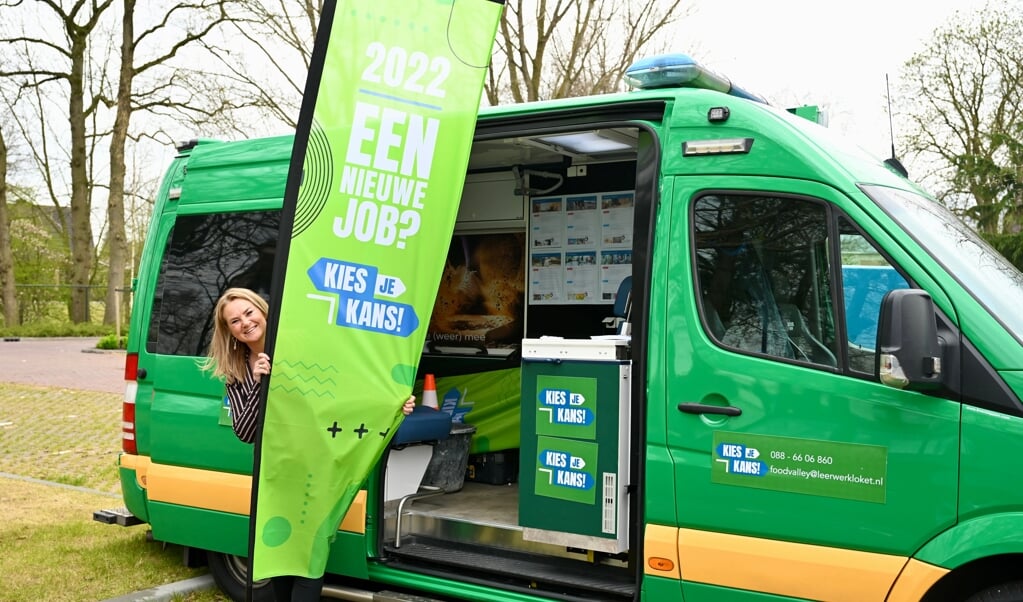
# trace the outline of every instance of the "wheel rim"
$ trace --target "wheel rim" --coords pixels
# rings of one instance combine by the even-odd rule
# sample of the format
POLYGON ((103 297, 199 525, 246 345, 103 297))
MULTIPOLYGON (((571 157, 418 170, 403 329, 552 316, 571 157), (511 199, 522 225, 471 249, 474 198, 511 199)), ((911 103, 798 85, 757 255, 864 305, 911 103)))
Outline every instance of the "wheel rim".
MULTIPOLYGON (((241 584, 246 584, 248 577, 248 564, 246 559, 235 555, 225 555, 227 560, 226 565, 227 570, 231 573, 231 577, 241 584)), ((265 586, 270 582, 265 578, 265 580, 253 581, 253 589, 265 586)))

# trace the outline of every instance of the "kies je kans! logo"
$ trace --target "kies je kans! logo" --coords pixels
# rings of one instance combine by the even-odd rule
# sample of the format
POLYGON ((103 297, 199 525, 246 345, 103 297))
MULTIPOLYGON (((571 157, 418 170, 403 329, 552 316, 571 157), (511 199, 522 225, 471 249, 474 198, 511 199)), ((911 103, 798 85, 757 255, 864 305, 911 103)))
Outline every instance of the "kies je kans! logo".
POLYGON ((760 453, 757 449, 739 444, 721 443, 716 447, 716 453, 718 457, 714 460, 724 464, 726 473, 753 476, 765 476, 768 472, 768 466, 765 462, 758 460, 760 453))
POLYGON ((551 423, 558 424, 585 426, 592 424, 595 418, 593 411, 588 408, 581 407, 586 401, 584 396, 566 389, 556 389, 548 388, 540 391, 538 395, 541 407, 539 408, 541 412, 547 412, 551 423))

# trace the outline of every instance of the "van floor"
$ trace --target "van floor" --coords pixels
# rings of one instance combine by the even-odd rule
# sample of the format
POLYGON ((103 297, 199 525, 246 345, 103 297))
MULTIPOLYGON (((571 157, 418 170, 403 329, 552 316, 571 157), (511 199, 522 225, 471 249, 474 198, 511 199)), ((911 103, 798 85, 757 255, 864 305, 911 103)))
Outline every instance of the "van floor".
MULTIPOLYGON (((465 482, 459 491, 422 499, 406 505, 405 510, 415 515, 441 517, 468 522, 518 529, 518 483, 499 485, 471 482, 465 482)), ((385 510, 389 515, 397 511, 399 499, 387 503, 385 510)))
POLYGON ((385 504, 384 546, 389 558, 415 570, 439 574, 456 570, 461 580, 492 584, 495 580, 533 590, 537 587, 565 593, 574 592, 586 600, 630 598, 635 591, 635 579, 625 560, 566 547, 523 540, 523 528, 518 525, 518 484, 500 485, 466 482, 460 491, 449 493, 432 492, 422 489, 404 502, 395 499, 385 504))

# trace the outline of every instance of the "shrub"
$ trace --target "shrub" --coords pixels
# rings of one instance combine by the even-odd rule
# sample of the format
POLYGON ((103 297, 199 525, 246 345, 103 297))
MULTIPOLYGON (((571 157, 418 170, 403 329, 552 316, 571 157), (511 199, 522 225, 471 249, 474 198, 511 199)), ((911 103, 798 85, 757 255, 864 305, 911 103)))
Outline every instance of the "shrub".
POLYGON ((101 349, 109 350, 116 349, 126 349, 127 337, 125 336, 118 337, 114 334, 110 334, 102 337, 97 343, 96 348, 101 349))
POLYGON ((67 321, 45 320, 8 327, 0 327, 0 336, 7 337, 92 337, 110 335, 114 330, 112 326, 99 324, 73 324, 67 321))

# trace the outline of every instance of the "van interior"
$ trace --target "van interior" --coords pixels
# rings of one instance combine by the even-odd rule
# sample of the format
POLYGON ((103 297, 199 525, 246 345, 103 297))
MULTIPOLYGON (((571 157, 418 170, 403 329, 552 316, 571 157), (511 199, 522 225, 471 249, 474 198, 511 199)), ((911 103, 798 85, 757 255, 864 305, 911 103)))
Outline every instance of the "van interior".
MULTIPOLYGON (((543 350, 571 354, 574 346, 610 350, 609 374, 614 384, 629 365, 629 315, 636 236, 637 170, 641 131, 638 127, 607 127, 582 131, 540 131, 532 135, 478 137, 473 145, 458 216, 420 364, 418 397, 426 374, 435 379, 439 411, 452 419, 438 440, 416 440, 430 435, 396 436, 388 451, 382 485, 384 504, 380 548, 389 563, 427 574, 457 574, 460 580, 492 584, 496 581, 513 590, 546 591, 569 600, 626 599, 635 595, 638 565, 630 544, 636 537, 635 480, 625 459, 616 483, 583 483, 589 505, 570 498, 581 489, 568 483, 566 498, 533 474, 538 452, 535 397, 522 373, 550 361, 543 350), (597 534, 576 527, 574 507, 597 507, 597 534)), ((619 459, 635 457, 628 449, 632 429, 629 387, 612 385, 601 390, 621 423, 600 443, 619 459)), ((414 423, 418 410, 404 424, 414 423)))

